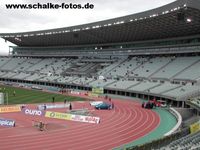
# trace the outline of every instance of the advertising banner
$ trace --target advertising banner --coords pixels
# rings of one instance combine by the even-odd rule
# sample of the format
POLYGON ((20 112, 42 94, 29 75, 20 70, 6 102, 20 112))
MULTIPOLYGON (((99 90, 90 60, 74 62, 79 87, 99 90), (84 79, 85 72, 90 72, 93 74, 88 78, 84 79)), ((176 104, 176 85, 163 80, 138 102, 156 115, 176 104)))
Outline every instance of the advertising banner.
POLYGON ((68 108, 69 106, 69 104, 44 104, 42 105, 38 105, 38 109, 41 110, 45 110, 45 108, 46 106, 46 109, 50 109, 59 108, 68 108))
POLYGON ((100 123, 100 118, 98 117, 88 116, 76 115, 72 115, 71 118, 72 121, 76 121, 90 123, 96 123, 96 124, 100 123))
POLYGON ((98 97, 100 95, 95 93, 90 92, 88 94, 89 97, 98 97))
POLYGON ((15 126, 15 121, 13 120, 4 119, 0 118, 0 126, 4 126, 13 127, 15 126))
POLYGON ((44 114, 44 112, 40 110, 35 110, 27 109, 23 109, 23 112, 27 115, 32 115, 39 116, 43 116, 44 114))
POLYGON ((48 111, 45 113, 45 117, 59 119, 67 120, 71 120, 71 114, 64 113, 54 112, 48 111))
POLYGON ((105 93, 104 92, 104 91, 103 87, 93 87, 92 89, 92 93, 101 94, 105 93))
POLYGON ((75 91, 71 91, 71 94, 79 95, 80 93, 81 92, 75 91))
POLYGON ((200 131, 200 121, 199 121, 191 125, 190 126, 190 132, 191 134, 196 132, 200 131))
POLYGON ((47 111, 45 115, 45 117, 58 119, 67 120, 76 121, 90 123, 94 123, 98 124, 100 122, 100 118, 98 117, 89 116, 77 115, 72 114, 64 113, 55 112, 47 111))
POLYGON ((7 106, 5 107, 0 107, 0 113, 4 113, 13 112, 20 112, 21 111, 21 107, 19 106, 7 106))

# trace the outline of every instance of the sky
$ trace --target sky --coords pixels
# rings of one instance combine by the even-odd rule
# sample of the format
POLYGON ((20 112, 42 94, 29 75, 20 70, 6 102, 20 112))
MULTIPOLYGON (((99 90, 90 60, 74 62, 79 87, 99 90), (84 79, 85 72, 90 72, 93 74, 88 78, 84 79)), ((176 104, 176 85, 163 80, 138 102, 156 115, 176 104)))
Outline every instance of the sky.
MULTIPOLYGON (((82 24, 95 22, 104 20, 123 16, 145 11, 148 10, 159 7, 172 2, 176 0, 4 0, 6 1, 1 1, 0 6, 0 33, 8 33, 19 32, 34 31, 46 29, 49 29, 65 27, 82 24), (87 3, 93 4, 95 8, 86 10, 87 9, 57 9, 59 10, 53 9, 47 10, 41 9, 37 10, 33 9, 28 9, 24 10, 20 9, 6 9, 6 4, 34 4, 37 3, 53 3, 60 4, 64 3, 68 4, 70 3, 77 4, 81 4, 83 5, 87 3)), ((0 38, 0 55, 8 55, 9 46, 14 45, 0 38)))

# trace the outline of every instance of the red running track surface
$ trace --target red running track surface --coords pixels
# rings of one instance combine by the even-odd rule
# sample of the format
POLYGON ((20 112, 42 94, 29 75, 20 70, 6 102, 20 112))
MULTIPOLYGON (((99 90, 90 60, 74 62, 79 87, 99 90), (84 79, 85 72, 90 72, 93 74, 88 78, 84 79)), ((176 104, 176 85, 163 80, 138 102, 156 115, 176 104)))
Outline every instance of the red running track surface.
MULTIPOLYGON (((159 125, 160 119, 158 115, 154 112, 146 109, 142 109, 140 103, 133 101, 123 100, 119 100, 115 99, 113 101, 115 105, 115 109, 111 110, 94 110, 94 114, 100 117, 100 124, 96 124, 84 123, 62 120, 26 115, 22 113, 12 113, 0 114, 2 118, 12 119, 16 120, 16 127, 10 128, 0 127, 0 150, 67 150, 108 150, 133 141, 138 139, 146 135, 151 132, 159 125), (62 125, 67 127, 64 128, 59 128, 55 130, 43 131, 39 131, 32 126, 32 120, 36 120, 41 121, 48 123, 52 123, 62 125)), ((86 102, 73 102, 73 108, 77 108, 75 109, 86 107, 93 110, 88 101, 86 102)), ((64 112, 64 109, 54 111, 64 112)), ((35 106, 31 106, 32 108, 35 106)))

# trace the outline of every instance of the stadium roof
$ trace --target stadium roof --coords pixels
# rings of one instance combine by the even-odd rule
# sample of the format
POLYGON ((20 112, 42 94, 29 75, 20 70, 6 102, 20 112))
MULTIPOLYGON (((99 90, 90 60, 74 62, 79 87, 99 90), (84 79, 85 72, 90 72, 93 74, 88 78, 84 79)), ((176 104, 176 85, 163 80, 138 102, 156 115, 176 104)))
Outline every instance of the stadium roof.
POLYGON ((17 45, 21 47, 37 47, 60 46, 87 45, 94 44, 98 44, 119 43, 152 40, 172 38, 187 36, 200 35, 200 0, 179 0, 161 7, 140 13, 112 19, 93 23, 75 26, 70 27, 53 29, 37 31, 16 33, 0 33, 0 37, 17 45))

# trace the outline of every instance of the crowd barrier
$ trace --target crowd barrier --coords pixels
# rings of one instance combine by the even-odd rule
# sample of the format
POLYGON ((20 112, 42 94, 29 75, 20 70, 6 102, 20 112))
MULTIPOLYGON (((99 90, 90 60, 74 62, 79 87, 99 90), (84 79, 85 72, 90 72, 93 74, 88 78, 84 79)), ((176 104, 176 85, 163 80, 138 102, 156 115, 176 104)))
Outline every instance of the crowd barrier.
POLYGON ((48 111, 46 111, 45 116, 45 117, 59 119, 67 120, 71 120, 71 114, 63 113, 48 111))
POLYGON ((4 107, 0 107, 0 113, 4 113, 15 112, 20 112, 21 111, 21 107, 19 106, 6 106, 4 107))
POLYGON ((26 108, 22 110, 23 113, 27 115, 40 116, 44 116, 44 112, 40 110, 34 110, 26 108))
POLYGON ((65 113, 61 113, 57 112, 48 111, 45 113, 45 117, 57 119, 68 120, 81 122, 92 123, 96 123, 96 124, 100 123, 100 119, 99 117, 89 116, 78 115, 65 113))
POLYGON ((98 117, 90 116, 76 115, 72 115, 71 118, 72 121, 76 121, 88 123, 94 123, 99 124, 100 122, 100 118, 98 117))
POLYGON ((169 112, 175 116, 177 120, 177 124, 168 132, 163 136, 169 136, 170 135, 179 129, 182 123, 182 117, 179 112, 177 112, 174 108, 170 108, 169 111, 169 112))
POLYGON ((56 108, 68 108, 69 106, 69 104, 41 104, 43 105, 38 105, 38 109, 41 110, 51 109, 56 108))
POLYGON ((15 126, 15 122, 16 121, 12 120, 8 119, 10 120, 6 119, 0 118, 0 126, 14 127, 15 126))

